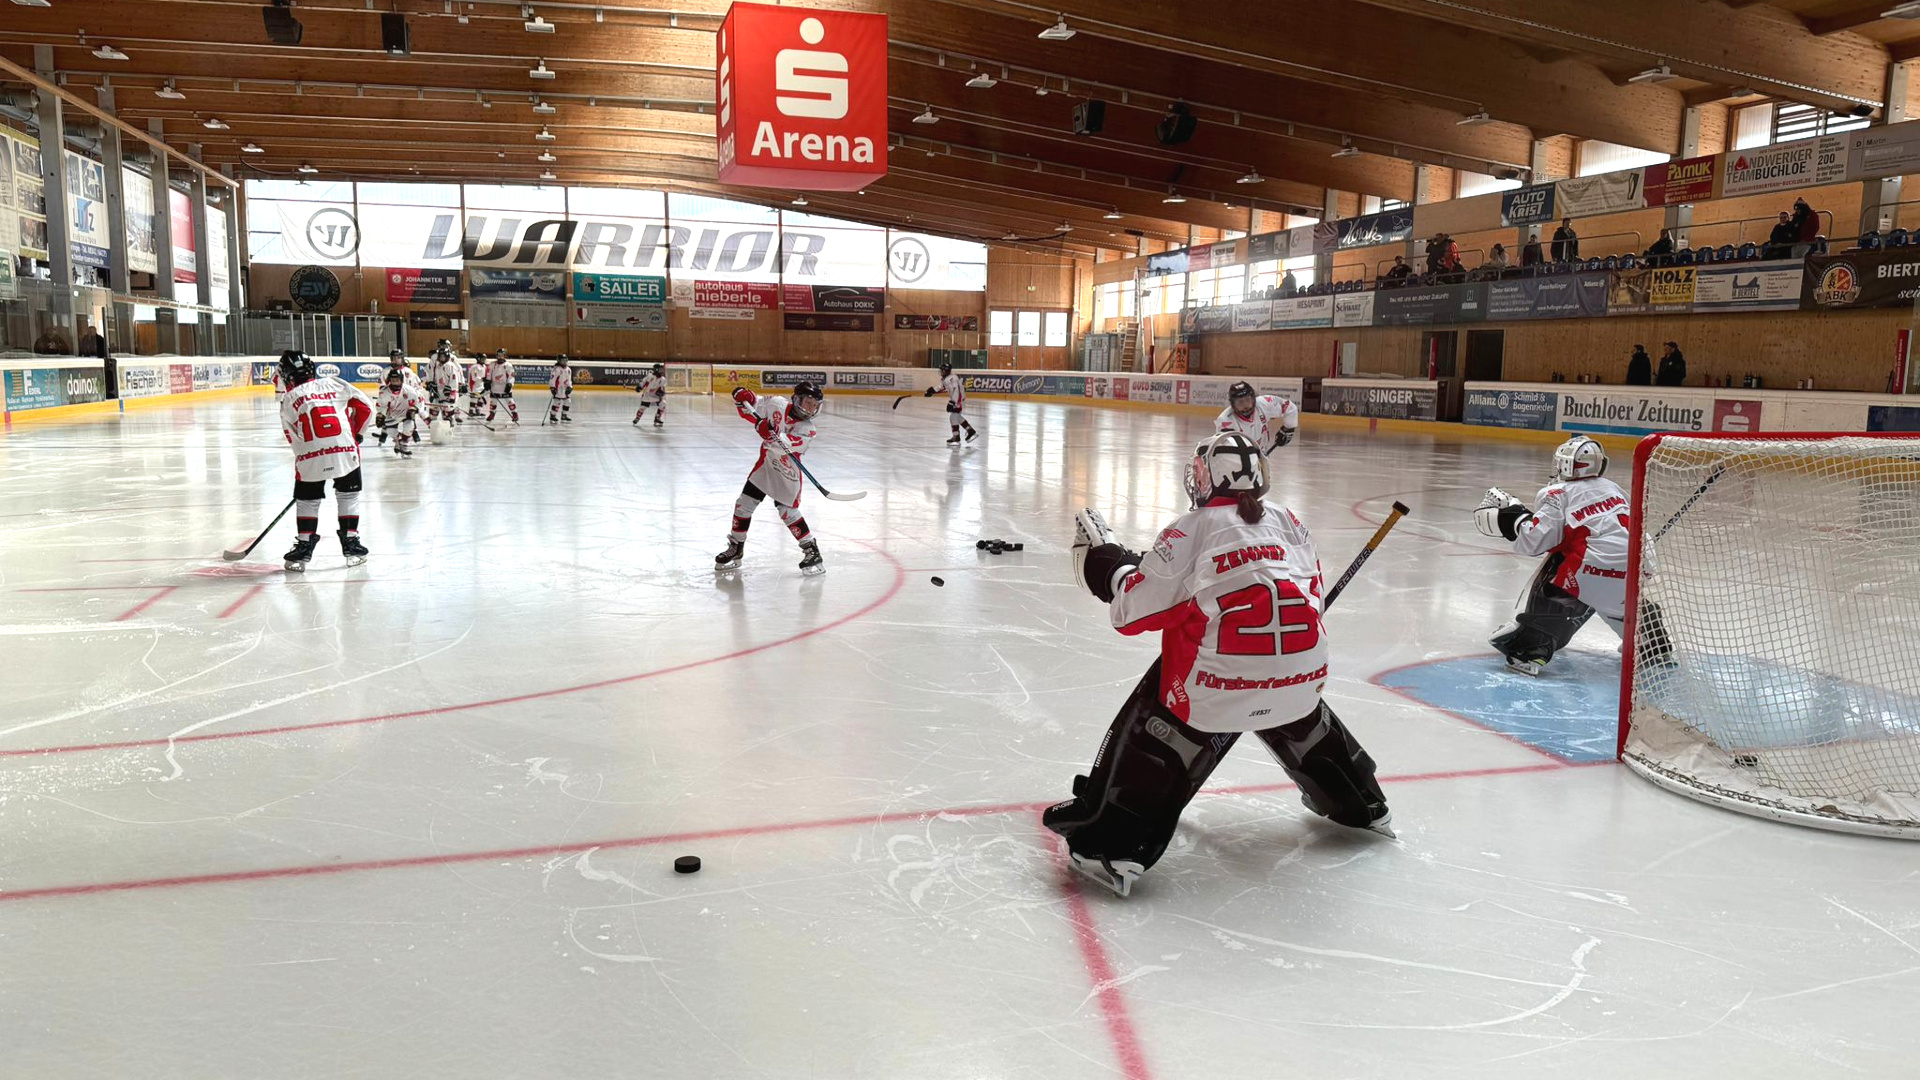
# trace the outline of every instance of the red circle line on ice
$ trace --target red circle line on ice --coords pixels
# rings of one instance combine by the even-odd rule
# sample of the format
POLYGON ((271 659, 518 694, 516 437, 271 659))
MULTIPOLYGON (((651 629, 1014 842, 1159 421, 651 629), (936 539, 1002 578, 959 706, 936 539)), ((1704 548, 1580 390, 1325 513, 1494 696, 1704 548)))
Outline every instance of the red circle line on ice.
POLYGON ((821 625, 802 630, 782 638, 719 655, 642 672, 584 683, 476 701, 363 717, 281 726, 228 731, 210 731, 172 739, 162 737, 58 746, 0 749, 0 758, 153 747, 322 730, 436 716, 565 695, 647 680, 759 654, 824 634, 868 616, 893 600, 905 584, 906 570, 892 555, 870 542, 854 540, 880 557, 892 571, 892 579, 881 595, 852 612, 821 625))

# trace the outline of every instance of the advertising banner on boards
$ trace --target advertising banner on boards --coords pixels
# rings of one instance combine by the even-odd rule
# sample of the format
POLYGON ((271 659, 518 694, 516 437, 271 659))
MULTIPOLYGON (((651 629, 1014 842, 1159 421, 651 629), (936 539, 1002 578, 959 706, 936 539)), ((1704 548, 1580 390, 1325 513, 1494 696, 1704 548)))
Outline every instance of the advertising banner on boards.
POLYGON ((1701 156, 1648 166, 1645 170, 1645 200, 1648 207, 1686 204, 1713 198, 1718 177, 1717 158, 1713 156, 1701 156))
POLYGON ((1858 250, 1836 255, 1812 256, 1805 260, 1800 307, 1805 310, 1842 309, 1884 307, 1911 307, 1920 295, 1920 253, 1907 249, 1858 250))
POLYGON ((1804 269, 1800 260, 1696 268, 1693 305, 1694 312, 1727 310, 1758 311, 1796 310, 1800 307, 1804 269))
POLYGON ((1438 391, 1432 386, 1410 386, 1346 385, 1331 379, 1321 383, 1320 412, 1328 414, 1393 419, 1438 419, 1438 391))
POLYGON ((1493 320, 1558 318, 1603 316, 1608 313, 1609 278, 1604 272, 1595 272, 1497 281, 1489 284, 1486 317, 1493 320))
POLYGON ((1546 431, 1556 430, 1559 395, 1553 392, 1470 388, 1465 393, 1463 420, 1466 424, 1546 431))
POLYGON ((1580 217, 1646 207, 1644 170, 1630 169, 1578 178, 1555 181, 1556 212, 1565 217, 1580 217))

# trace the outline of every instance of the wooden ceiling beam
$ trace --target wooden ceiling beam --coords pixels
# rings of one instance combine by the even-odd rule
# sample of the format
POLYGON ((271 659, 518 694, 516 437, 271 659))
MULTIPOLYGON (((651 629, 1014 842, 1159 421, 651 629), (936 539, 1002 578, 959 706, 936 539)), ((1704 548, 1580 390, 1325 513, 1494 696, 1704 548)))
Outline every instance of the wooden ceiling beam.
POLYGON ((1572 48, 1603 61, 1622 61, 1644 67, 1666 64, 1677 76, 1762 90, 1780 97, 1842 112, 1859 103, 1882 105, 1888 59, 1881 45, 1857 35, 1819 36, 1790 14, 1769 7, 1734 13, 1717 0, 1663 0, 1655 4, 1592 3, 1587 0, 1363 0, 1377 9, 1517 41, 1572 48))
POLYGON ((1850 7, 1820 16, 1800 16, 1801 21, 1808 32, 1816 36, 1822 36, 1850 29, 1880 20, 1884 12, 1895 6, 1898 0, 1874 0, 1868 3, 1857 3, 1850 7))

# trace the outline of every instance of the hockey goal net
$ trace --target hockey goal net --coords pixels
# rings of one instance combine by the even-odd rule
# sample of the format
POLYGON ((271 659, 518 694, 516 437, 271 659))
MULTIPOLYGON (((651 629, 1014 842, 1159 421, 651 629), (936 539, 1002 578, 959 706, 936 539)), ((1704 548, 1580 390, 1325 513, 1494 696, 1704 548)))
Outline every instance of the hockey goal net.
POLYGON ((1636 455, 1619 741, 1622 761, 1653 782, 1683 794, 1742 812, 1842 831, 1920 837, 1920 438, 1883 435, 1656 435, 1641 442, 1636 455))
POLYGON ((710 394, 712 390, 712 365, 707 363, 666 363, 666 374, 669 394, 710 394))

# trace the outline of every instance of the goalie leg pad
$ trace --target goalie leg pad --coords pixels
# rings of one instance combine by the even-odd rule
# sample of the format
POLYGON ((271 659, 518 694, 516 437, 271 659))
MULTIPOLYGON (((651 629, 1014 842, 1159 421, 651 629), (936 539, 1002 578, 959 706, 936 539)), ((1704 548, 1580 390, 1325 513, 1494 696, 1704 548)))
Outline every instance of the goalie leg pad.
POLYGON ((1593 609, 1550 581, 1559 559, 1551 556, 1532 579, 1524 597, 1521 611, 1515 616, 1513 624, 1495 635, 1489 643, 1509 660, 1547 662, 1567 644, 1593 613, 1593 609))
POLYGON ((1238 733, 1211 733, 1192 730, 1159 705, 1160 663, 1155 661, 1111 723, 1089 775, 1074 782, 1074 798, 1049 808, 1043 815, 1044 826, 1067 840, 1070 852, 1079 861, 1137 864, 1142 871, 1159 860, 1172 838, 1181 813, 1237 739, 1238 733))
POLYGON ((1354 828, 1372 828, 1392 834, 1386 828, 1389 812, 1385 797, 1377 781, 1375 763, 1324 700, 1316 710, 1295 722, 1258 731, 1257 735, 1299 789, 1307 808, 1341 825, 1354 828))

